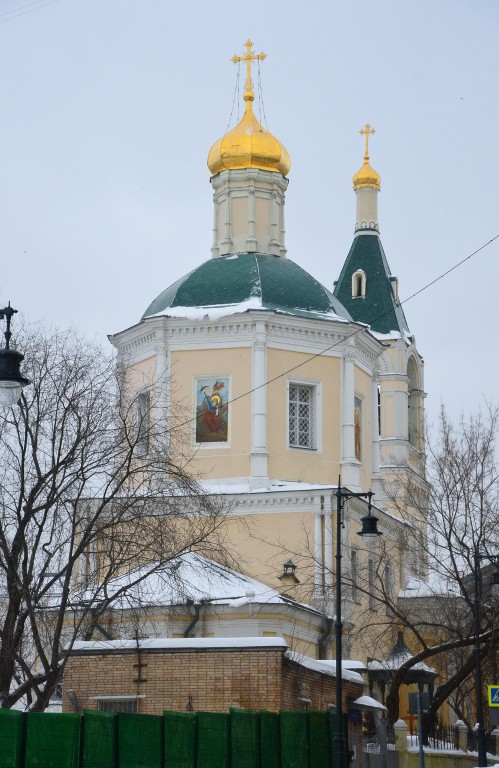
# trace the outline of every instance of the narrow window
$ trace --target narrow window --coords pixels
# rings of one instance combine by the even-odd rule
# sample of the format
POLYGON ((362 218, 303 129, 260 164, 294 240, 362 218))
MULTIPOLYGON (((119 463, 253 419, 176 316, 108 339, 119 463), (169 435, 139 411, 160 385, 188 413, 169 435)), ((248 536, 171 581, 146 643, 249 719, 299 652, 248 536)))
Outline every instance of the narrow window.
POLYGON ((359 586, 360 582, 359 577, 359 552, 355 549, 351 549, 351 597, 354 602, 360 602, 360 593, 359 586))
POLYGON ((301 448, 315 448, 314 442, 315 438, 314 431, 314 402, 315 388, 310 386, 295 384, 290 384, 288 398, 288 415, 289 427, 288 438, 290 447, 301 448))
POLYGON ((137 399, 137 442, 136 446, 138 455, 143 456, 148 454, 149 450, 150 424, 150 415, 151 403, 150 392, 146 391, 139 393, 137 399))
POLYGON ((368 578, 369 600, 369 607, 373 610, 377 610, 379 606, 379 601, 376 595, 377 591, 376 582, 376 562, 373 558, 369 558, 368 565, 368 578))
POLYGON ((386 601, 386 613, 389 617, 394 615, 392 608, 394 599, 394 576, 393 569, 391 565, 386 565, 384 571, 384 589, 386 601))
POLYGON ((365 298, 366 290, 366 276, 364 270, 357 270, 352 276, 352 298, 365 298))

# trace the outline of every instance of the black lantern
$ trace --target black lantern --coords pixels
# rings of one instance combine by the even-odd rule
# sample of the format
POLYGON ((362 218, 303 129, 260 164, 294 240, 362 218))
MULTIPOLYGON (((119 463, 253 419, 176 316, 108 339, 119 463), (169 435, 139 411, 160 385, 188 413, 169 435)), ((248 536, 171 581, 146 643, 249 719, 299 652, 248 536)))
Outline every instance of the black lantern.
POLYGON ((0 319, 6 319, 7 328, 4 334, 5 338, 5 347, 0 350, 0 406, 10 406, 14 404, 19 400, 23 387, 27 386, 31 381, 21 375, 20 367, 24 357, 21 353, 14 349, 10 349, 10 339, 12 335, 10 328, 12 317, 17 311, 11 307, 9 302, 8 306, 0 310, 0 319))

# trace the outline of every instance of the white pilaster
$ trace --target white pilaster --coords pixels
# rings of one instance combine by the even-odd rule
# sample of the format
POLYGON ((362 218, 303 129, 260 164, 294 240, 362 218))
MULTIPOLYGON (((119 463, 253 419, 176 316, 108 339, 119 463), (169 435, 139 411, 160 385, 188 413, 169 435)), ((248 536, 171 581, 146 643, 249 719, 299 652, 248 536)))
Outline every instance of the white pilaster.
POLYGON ((322 534, 324 511, 324 497, 320 496, 321 501, 320 505, 316 506, 314 512, 314 596, 319 599, 323 593, 323 574, 324 570, 323 553, 323 538, 322 534))
POLYGON ((258 488, 270 488, 270 483, 268 473, 267 426, 267 404, 266 369, 267 358, 266 337, 266 327, 264 321, 258 321, 255 325, 255 339, 253 345, 253 372, 252 383, 253 387, 252 400, 252 446, 250 455, 251 465, 250 490, 258 488))
POLYGON ((379 441, 380 437, 379 432, 379 409, 378 405, 379 389, 379 375, 376 370, 373 374, 371 384, 371 413, 372 455, 372 474, 373 478, 378 477, 380 465, 379 452, 379 441))
POLYGON ((335 506, 334 503, 334 496, 331 495, 329 509, 325 512, 324 525, 324 556, 325 578, 325 589, 326 595, 332 607, 333 601, 333 518, 335 506))
POLYGON ((255 190, 252 186, 248 191, 248 235, 246 241, 246 250, 249 252, 255 252, 257 249, 257 240, 255 234, 256 211, 255 200, 255 190))
POLYGON ((217 198, 214 194, 213 197, 213 202, 214 206, 213 211, 213 238, 211 252, 212 250, 212 256, 215 257, 219 255, 218 250, 218 223, 219 213, 218 209, 219 205, 217 198))
POLYGON ((342 420, 342 450, 341 469, 342 481, 347 488, 356 489, 360 487, 360 463, 355 457, 355 437, 354 406, 355 390, 354 367, 355 352, 352 346, 348 346, 343 353, 342 380, 342 406, 341 410, 342 420))

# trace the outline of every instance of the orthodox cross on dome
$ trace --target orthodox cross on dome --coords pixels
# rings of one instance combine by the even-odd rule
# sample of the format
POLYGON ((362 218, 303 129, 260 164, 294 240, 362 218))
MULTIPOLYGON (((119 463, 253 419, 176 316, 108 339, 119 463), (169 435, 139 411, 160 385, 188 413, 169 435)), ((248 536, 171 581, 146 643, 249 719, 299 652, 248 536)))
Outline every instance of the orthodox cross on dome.
POLYGON ((369 136, 375 134, 375 129, 373 128, 368 123, 358 132, 362 135, 365 135, 365 149, 364 160, 367 161, 369 160, 368 146, 369 136))
POLYGON ((249 38, 245 44, 246 50, 246 55, 242 56, 234 55, 231 60, 233 63, 237 63, 246 61, 247 65, 247 75, 246 79, 245 90, 249 92, 253 91, 253 84, 251 78, 251 62, 258 60, 262 61, 266 58, 266 54, 262 52, 259 54, 254 54, 252 51, 253 42, 249 38))

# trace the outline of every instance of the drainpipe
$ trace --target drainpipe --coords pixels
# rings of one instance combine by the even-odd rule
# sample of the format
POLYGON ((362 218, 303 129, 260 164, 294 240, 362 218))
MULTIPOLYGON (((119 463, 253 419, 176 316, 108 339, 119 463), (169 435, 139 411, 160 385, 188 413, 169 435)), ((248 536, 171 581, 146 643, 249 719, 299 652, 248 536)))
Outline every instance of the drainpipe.
POLYGON ((319 657, 320 660, 323 660, 327 658, 326 653, 326 645, 330 639, 332 635, 332 631, 334 624, 334 618, 325 616, 325 622, 326 626, 325 631, 321 636, 318 643, 319 657))
POLYGON ((203 601, 200 602, 196 601, 188 601, 187 604, 192 604, 194 608, 194 616, 190 623, 183 633, 183 638, 188 638, 190 633, 199 621, 201 609, 203 606, 203 601))

